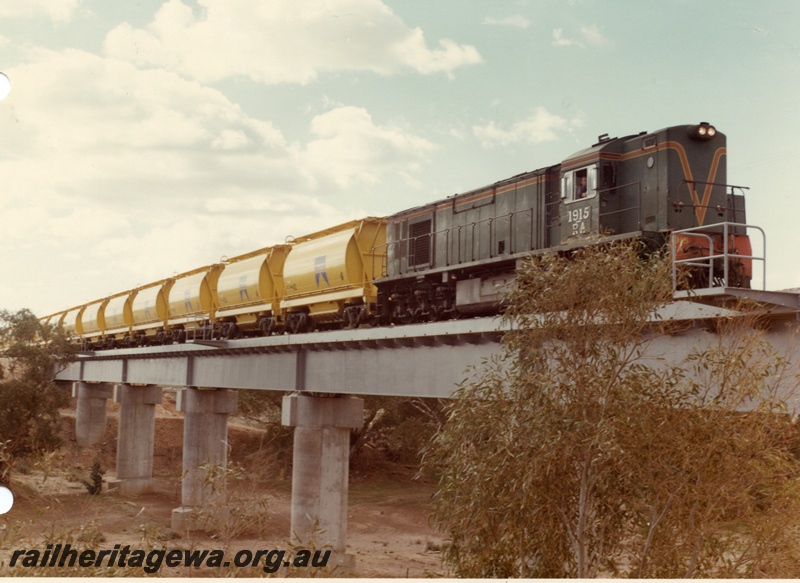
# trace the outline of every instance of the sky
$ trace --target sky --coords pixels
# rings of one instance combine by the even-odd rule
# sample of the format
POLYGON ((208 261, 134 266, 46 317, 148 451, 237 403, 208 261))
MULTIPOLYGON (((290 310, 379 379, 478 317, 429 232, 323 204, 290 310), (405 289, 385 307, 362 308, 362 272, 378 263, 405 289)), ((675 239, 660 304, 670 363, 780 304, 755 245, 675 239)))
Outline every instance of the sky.
POLYGON ((11 91, 0 105, 0 310, 30 309, 42 316, 355 218, 386 215, 555 163, 594 143, 599 135, 622 136, 674 125, 710 122, 728 137, 728 183, 747 187, 748 222, 764 229, 767 239, 766 289, 800 288, 799 189, 786 187, 800 156, 800 3, 795 0, 459 0, 1 0, 0 5, 0 69, 11 81, 11 91))

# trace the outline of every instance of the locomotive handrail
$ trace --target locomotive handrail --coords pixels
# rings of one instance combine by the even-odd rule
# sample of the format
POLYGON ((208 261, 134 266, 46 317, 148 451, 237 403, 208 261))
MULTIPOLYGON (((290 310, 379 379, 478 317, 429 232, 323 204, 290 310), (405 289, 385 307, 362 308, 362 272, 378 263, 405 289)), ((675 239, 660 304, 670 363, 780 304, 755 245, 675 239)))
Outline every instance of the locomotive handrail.
MULTIPOLYGON (((483 225, 488 225, 489 258, 512 252, 512 245, 502 253, 496 253, 497 233, 497 224, 507 223, 509 233, 513 238, 513 227, 515 218, 529 214, 531 223, 530 244, 531 249, 539 249, 548 246, 542 239, 545 235, 538 226, 545 229, 560 224, 560 214, 555 216, 553 222, 540 225, 533 219, 543 211, 545 220, 550 215, 549 208, 557 206, 561 201, 544 202, 544 209, 529 208, 460 225, 453 226, 416 236, 410 236, 372 248, 372 254, 382 258, 380 270, 373 271, 385 278, 388 274, 389 250, 395 251, 393 260, 402 261, 405 254, 407 272, 411 272, 430 266, 433 262, 436 247, 435 242, 438 237, 443 237, 445 242, 445 266, 465 264, 475 260, 475 234, 483 225), (429 241, 429 260, 418 264, 416 254, 417 242, 425 239, 429 241), (451 249, 452 245, 455 236, 455 249, 451 249), (384 249, 386 253, 379 253, 379 249, 384 249), (467 228, 470 236, 465 235, 467 228), (405 247, 406 253, 401 253, 405 247)), ((599 216, 606 216, 642 207, 638 206, 604 213, 599 216)), ((617 189, 636 184, 640 186, 638 181, 617 187, 617 189)), ((640 190, 637 198, 642 199, 640 190)))
POLYGON ((642 196, 641 185, 641 181, 634 181, 621 185, 617 185, 604 189, 598 190, 598 196, 605 194, 612 195, 617 195, 617 193, 611 191, 619 191, 628 187, 635 186, 637 187, 635 194, 637 202, 635 206, 630 206, 623 208, 599 213, 599 219, 636 210, 637 226, 637 230, 642 231, 642 206, 641 202, 642 196))
POLYGON ((730 259, 757 261, 761 262, 762 268, 762 275, 761 290, 765 290, 766 280, 766 237, 762 228, 754 225, 730 222, 722 222, 714 224, 688 228, 674 231, 671 240, 673 289, 677 289, 677 283, 678 269, 680 265, 692 267, 708 268, 708 289, 714 287, 730 287, 730 259), (762 255, 747 255, 729 251, 729 243, 732 227, 734 230, 741 229, 756 229, 761 233, 762 255), (702 237, 708 241, 708 255, 680 260, 676 259, 678 236, 684 234, 691 234, 695 237, 702 237), (718 233, 721 227, 723 238, 722 253, 717 253, 714 247, 713 239, 709 233, 716 229, 718 233), (720 285, 714 285, 715 281, 713 275, 715 260, 721 260, 723 264, 723 279, 720 285))
POLYGON ((433 257, 436 248, 435 243, 438 237, 444 237, 445 243, 445 265, 449 266, 467 263, 475 260, 475 234, 482 226, 488 225, 489 257, 492 258, 501 255, 511 253, 511 246, 502 253, 495 253, 497 229, 494 224, 507 221, 509 232, 512 238, 514 218, 520 215, 529 214, 531 219, 531 246, 534 250, 545 246, 540 238, 534 237, 537 231, 534 219, 536 209, 531 208, 517 211, 512 211, 506 214, 487 218, 461 225, 454 226, 412 237, 407 237, 378 246, 372 248, 373 255, 383 258, 380 270, 381 277, 387 277, 388 271, 389 254, 390 249, 400 252, 395 254, 394 260, 401 261, 403 246, 407 249, 406 258, 408 271, 415 271, 420 268, 424 268, 433 263, 433 257), (417 263, 416 251, 417 241, 429 239, 429 261, 424 263, 417 263), (455 232, 455 254, 451 253, 452 241, 455 232), (470 237, 461 236, 465 229, 470 229, 470 237), (379 253, 379 249, 386 249, 384 254, 379 253), (467 245, 467 239, 471 239, 471 245, 467 245))

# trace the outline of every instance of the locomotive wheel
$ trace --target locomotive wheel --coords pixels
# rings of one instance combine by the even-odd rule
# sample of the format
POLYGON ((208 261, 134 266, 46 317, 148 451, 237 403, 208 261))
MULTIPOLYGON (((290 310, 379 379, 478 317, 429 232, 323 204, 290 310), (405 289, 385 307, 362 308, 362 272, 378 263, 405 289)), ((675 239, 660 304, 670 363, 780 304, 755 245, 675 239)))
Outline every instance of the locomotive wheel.
POLYGON ((444 312, 444 308, 439 305, 432 305, 429 314, 429 319, 431 322, 435 322, 439 321, 443 319, 444 312))
POLYGON ((400 313, 397 318, 399 323, 405 325, 411 324, 415 322, 418 315, 415 310, 413 310, 410 308, 404 308, 400 313))

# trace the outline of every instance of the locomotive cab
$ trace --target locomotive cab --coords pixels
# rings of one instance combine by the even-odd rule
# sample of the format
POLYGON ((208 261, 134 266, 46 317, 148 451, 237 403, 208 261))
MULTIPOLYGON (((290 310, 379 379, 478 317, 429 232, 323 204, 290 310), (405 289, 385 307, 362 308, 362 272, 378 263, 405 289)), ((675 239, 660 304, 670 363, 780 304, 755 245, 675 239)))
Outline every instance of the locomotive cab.
POLYGON ((563 162, 561 168, 560 244, 569 246, 592 239, 630 232, 621 219, 620 212, 626 209, 624 197, 620 197, 617 188, 617 162, 621 141, 604 135, 591 148, 577 153, 563 162))

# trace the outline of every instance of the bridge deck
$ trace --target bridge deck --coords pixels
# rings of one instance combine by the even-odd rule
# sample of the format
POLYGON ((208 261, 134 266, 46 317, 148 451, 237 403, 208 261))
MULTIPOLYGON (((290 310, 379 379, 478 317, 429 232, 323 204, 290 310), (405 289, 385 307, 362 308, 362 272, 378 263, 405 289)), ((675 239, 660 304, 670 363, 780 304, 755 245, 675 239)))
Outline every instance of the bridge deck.
MULTIPOLYGON (((394 396, 449 397, 460 382, 470 375, 469 369, 500 352, 500 341, 508 326, 497 318, 476 318, 394 327, 331 331, 225 341, 190 341, 186 344, 83 353, 76 361, 57 374, 57 381, 79 381, 186 387, 249 389, 394 396)), ((665 307, 659 315, 660 319, 698 322, 739 315, 735 310, 712 304, 711 298, 703 297, 693 301, 679 300, 665 307)), ((704 336, 711 336, 701 325, 691 334, 682 331, 682 337, 659 341, 657 349, 668 355, 657 358, 673 360, 685 354, 704 336)), ((777 319, 798 313, 798 294, 782 294, 769 313, 777 319)), ((723 294, 721 303, 730 304, 731 294, 723 294)), ((761 296, 757 299, 763 304, 769 297, 761 296)))

